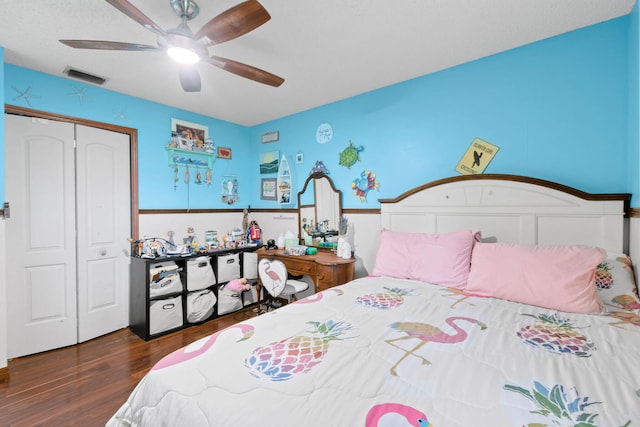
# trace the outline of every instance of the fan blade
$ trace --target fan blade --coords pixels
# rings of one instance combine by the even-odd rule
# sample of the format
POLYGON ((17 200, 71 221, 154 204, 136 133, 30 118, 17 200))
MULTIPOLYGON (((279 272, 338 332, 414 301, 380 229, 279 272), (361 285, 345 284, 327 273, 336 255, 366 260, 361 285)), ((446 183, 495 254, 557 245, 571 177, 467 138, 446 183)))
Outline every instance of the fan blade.
POLYGON ((110 4, 132 19, 148 29, 159 35, 165 36, 167 33, 154 22, 133 5, 126 0, 105 0, 110 4))
POLYGON ((159 50, 157 47, 148 45, 107 41, 79 40, 58 40, 62 43, 73 48, 88 49, 110 50, 133 51, 155 51, 159 50))
POLYGON ((264 7, 256 0, 248 0, 233 7, 222 13, 208 22, 196 33, 195 38, 200 39, 207 45, 219 44, 234 39, 247 33, 267 22, 271 17, 264 7))
POLYGON ((199 92, 201 89, 201 81, 199 73, 196 67, 187 65, 180 65, 179 75, 180 81, 182 87, 185 92, 199 92))
POLYGON ((285 81, 280 77, 268 72, 249 65, 228 59, 216 56, 213 56, 207 59, 209 63, 239 76, 261 83, 276 87, 280 86, 285 81))

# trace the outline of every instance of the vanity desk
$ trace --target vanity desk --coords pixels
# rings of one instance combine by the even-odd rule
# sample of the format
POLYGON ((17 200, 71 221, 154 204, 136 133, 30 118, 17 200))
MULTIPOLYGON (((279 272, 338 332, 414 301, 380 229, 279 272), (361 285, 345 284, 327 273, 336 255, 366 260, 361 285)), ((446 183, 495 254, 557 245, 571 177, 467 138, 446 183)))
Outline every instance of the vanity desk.
POLYGON ((263 258, 274 259, 282 261, 285 265, 289 274, 294 275, 308 275, 313 281, 316 293, 338 285, 346 283, 354 279, 354 270, 355 258, 346 259, 338 257, 333 253, 329 251, 318 251, 317 254, 309 255, 296 256, 285 254, 283 249, 274 249, 270 250, 258 250, 258 261, 263 258))

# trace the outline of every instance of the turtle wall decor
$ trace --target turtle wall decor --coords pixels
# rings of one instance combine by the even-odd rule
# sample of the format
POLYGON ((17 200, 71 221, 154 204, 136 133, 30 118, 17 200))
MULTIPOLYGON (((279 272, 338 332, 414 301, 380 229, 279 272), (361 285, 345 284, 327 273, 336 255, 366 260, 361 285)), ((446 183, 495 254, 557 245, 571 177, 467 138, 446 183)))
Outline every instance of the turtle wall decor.
POLYGON ((359 153, 365 150, 362 145, 356 147, 351 140, 349 142, 349 146, 339 153, 339 165, 346 166, 349 170, 357 161, 361 161, 359 153))

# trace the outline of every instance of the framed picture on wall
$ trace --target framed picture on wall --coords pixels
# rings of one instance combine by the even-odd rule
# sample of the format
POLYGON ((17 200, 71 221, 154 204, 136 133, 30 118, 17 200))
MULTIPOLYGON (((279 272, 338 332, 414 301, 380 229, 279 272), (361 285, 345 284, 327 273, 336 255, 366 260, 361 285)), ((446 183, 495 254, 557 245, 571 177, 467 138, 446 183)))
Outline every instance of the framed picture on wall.
POLYGON ((276 178, 261 178, 261 200, 277 200, 276 187, 276 182, 277 182, 276 178))
POLYGON ((217 150, 217 157, 221 159, 231 159, 232 157, 232 152, 231 148, 225 147, 218 147, 217 150))
POLYGON ((179 148, 184 149, 203 148, 206 140, 208 137, 208 127, 198 124, 173 118, 171 120, 171 129, 178 139, 179 148))
POLYGON ((260 164, 259 166, 260 170, 260 174, 264 174, 277 173, 279 165, 279 151, 271 151, 269 152, 261 153, 260 158, 260 164))

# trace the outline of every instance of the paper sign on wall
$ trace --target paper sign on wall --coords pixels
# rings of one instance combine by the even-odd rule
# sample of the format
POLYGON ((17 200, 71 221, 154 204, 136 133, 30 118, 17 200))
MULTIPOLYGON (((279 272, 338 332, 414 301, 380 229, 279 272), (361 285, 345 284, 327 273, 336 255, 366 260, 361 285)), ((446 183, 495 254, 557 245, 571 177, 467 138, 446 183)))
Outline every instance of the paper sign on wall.
POLYGON ((455 169, 458 172, 464 175, 476 174, 480 174, 484 171, 499 149, 500 148, 490 143, 479 138, 475 138, 459 162, 455 169))

